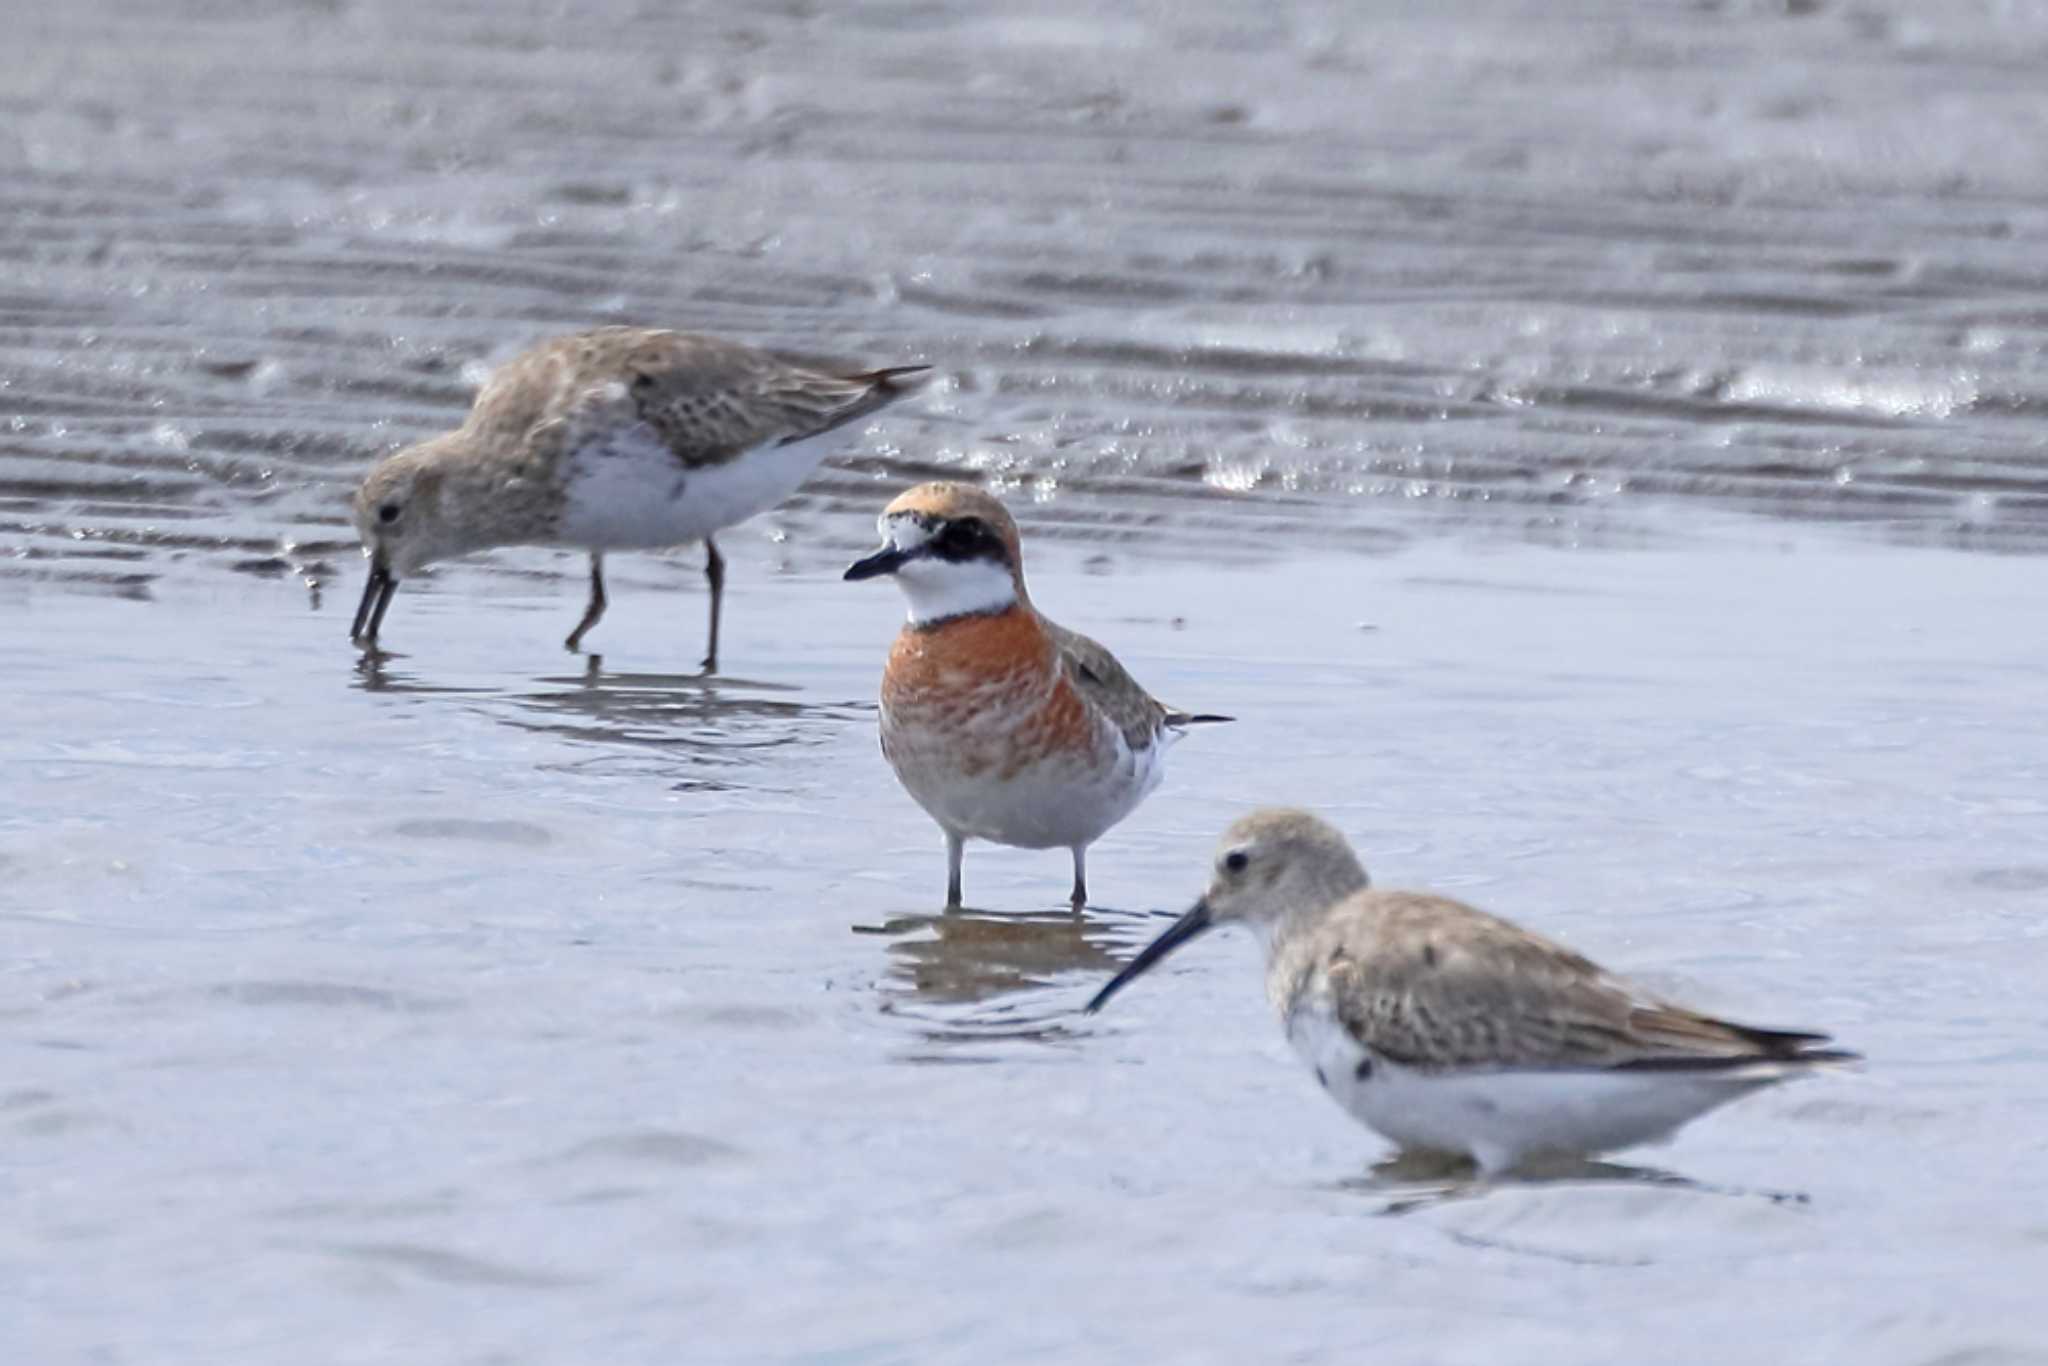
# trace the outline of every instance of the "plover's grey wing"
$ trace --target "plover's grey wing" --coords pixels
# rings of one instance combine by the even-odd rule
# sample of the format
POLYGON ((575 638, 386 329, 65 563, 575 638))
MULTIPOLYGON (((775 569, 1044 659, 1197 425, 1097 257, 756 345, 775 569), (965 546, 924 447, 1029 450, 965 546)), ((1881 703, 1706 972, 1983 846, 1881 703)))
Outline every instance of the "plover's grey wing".
POLYGON ((1145 749, 1155 742, 1169 710, 1145 691, 1108 650, 1092 639, 1046 620, 1043 625, 1059 652, 1062 669, 1073 687, 1116 727, 1132 750, 1145 749))
POLYGON ((1424 1070, 1515 1068, 1712 1070, 1765 1062, 1802 1063, 1846 1060, 1851 1054, 1823 1048, 1824 1034, 1751 1028, 1691 1011, 1643 992, 1568 949, 1454 900, 1416 893, 1362 892, 1290 950, 1289 1004, 1322 991, 1350 1036, 1380 1058, 1424 1070))
POLYGON ((1060 651, 1063 668, 1075 687, 1105 713, 1134 749, 1153 743, 1162 727, 1176 729, 1195 724, 1228 722, 1234 718, 1211 714, 1192 714, 1170 707, 1147 694, 1107 648, 1092 639, 1048 621, 1044 625, 1060 651))

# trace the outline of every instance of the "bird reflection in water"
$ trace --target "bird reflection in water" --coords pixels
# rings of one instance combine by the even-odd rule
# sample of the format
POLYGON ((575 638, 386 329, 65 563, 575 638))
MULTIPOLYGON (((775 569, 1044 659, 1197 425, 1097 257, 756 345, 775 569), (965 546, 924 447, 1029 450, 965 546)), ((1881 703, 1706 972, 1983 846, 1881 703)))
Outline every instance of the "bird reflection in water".
POLYGON ((760 748, 810 739, 800 722, 837 713, 840 720, 857 719, 860 710, 848 705, 819 705, 796 700, 802 689, 792 685, 703 673, 673 674, 604 670, 601 656, 592 655, 579 673, 536 678, 536 689, 513 696, 524 712, 512 720, 523 728, 575 738, 729 749, 760 748))
POLYGON ((826 742, 845 725, 872 717, 872 705, 800 700, 803 689, 793 685, 704 673, 676 674, 606 671, 594 655, 581 673, 535 679, 539 687, 511 695, 515 708, 503 719, 520 729, 579 742, 599 752, 563 765, 586 773, 596 768, 666 778, 680 791, 780 790, 803 780, 804 769, 789 762, 793 752, 826 742))
MULTIPOLYGON (((883 1010, 915 1022, 924 1042, 943 1045, 982 1044, 1003 1041, 1052 1042, 1077 1037, 1066 977, 1104 974, 1119 965, 1112 951, 1129 936, 1100 911, 1081 916, 1064 907, 1056 911, 996 914, 965 910, 897 915, 878 925, 854 925, 854 933, 888 937, 889 970, 883 1010)), ((973 1061, 959 1051, 913 1055, 913 1061, 973 1061)))
POLYGON ((1098 919, 1064 909, 1055 912, 987 914, 970 911, 895 916, 879 926, 855 926, 856 933, 891 936, 892 977, 913 995, 932 1002, 951 1004, 973 1003, 1024 990, 1050 986, 1063 973, 1113 971, 1119 963, 1110 951, 1118 940, 1098 919))
POLYGON ((356 688, 388 694, 456 694, 490 698, 505 705, 487 710, 516 728, 610 749, 594 761, 616 766, 625 750, 643 757, 626 761, 636 769, 679 777, 684 788, 718 790, 755 785, 764 753, 818 743, 845 724, 870 719, 873 706, 850 703, 819 703, 799 700, 802 689, 791 685, 699 673, 677 674, 608 671, 595 654, 576 672, 470 686, 427 683, 395 663, 405 656, 371 647, 353 661, 356 688))
POLYGON ((491 688, 425 683, 414 674, 393 666, 395 662, 407 657, 401 653, 372 648, 361 652, 350 664, 355 677, 352 686, 367 692, 428 695, 437 694, 466 695, 472 696, 491 692, 491 688))
POLYGON ((1664 1169, 1576 1156, 1531 1161, 1518 1167, 1510 1181, 1482 1180, 1469 1158, 1422 1152, 1397 1153, 1372 1165, 1365 1174, 1334 1183, 1345 1192, 1388 1201, 1377 1213, 1387 1216, 1405 1215, 1487 1195, 1496 1190, 1548 1185, 1631 1185, 1688 1193, 1759 1201, 1765 1204, 1797 1208, 1811 1203, 1804 1193, 1705 1183, 1664 1169))

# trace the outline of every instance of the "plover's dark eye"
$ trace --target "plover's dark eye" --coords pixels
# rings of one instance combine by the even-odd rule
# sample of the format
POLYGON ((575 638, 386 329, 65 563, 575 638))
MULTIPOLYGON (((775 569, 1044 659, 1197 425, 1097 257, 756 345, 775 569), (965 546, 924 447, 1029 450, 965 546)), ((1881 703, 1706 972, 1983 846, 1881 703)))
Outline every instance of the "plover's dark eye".
POLYGON ((378 518, 381 523, 388 524, 395 522, 401 514, 401 506, 395 502, 388 502, 380 506, 378 513, 378 518))
POLYGON ((1242 850, 1235 850, 1226 855, 1223 861, 1225 869, 1232 873, 1242 873, 1248 866, 1250 860, 1248 854, 1242 850))
POLYGON ((938 537, 938 547, 948 558, 959 559, 971 557, 985 549, 989 538, 988 527, 980 519, 970 517, 948 523, 938 537))
POLYGON ((975 522, 970 518, 964 522, 946 522, 938 531, 938 537, 932 541, 932 548, 948 559, 966 559, 975 552, 975 522))

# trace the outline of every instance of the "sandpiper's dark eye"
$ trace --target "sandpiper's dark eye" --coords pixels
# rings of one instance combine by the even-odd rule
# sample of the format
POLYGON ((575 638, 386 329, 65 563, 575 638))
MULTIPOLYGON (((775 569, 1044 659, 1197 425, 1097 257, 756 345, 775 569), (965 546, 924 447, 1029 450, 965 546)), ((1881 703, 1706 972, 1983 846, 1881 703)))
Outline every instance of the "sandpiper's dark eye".
POLYGON ((395 502, 388 502, 380 506, 378 513, 378 518, 381 523, 388 524, 395 522, 401 514, 401 506, 395 502))
POLYGON ((1250 860, 1248 854, 1242 850, 1235 850, 1226 855, 1223 861, 1225 869, 1232 873, 1241 873, 1247 868, 1250 860))

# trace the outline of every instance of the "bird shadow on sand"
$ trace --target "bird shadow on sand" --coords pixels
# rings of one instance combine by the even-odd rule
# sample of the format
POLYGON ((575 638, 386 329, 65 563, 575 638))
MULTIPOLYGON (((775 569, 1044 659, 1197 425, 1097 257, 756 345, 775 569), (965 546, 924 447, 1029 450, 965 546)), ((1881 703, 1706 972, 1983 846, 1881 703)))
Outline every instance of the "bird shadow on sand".
POLYGON ((914 1025, 923 1044, 943 1046, 936 1054, 927 1046, 915 1060, 959 1062, 984 1060, 961 1046, 1006 1041, 1061 1042, 1083 1036, 1074 1026, 1069 977, 1076 973, 1109 974, 1117 968, 1117 926, 1096 910, 1078 913, 1064 906, 1056 910, 999 913, 970 909, 893 915, 878 924, 855 924, 853 934, 886 938, 887 972, 882 988, 884 1012, 914 1025))

